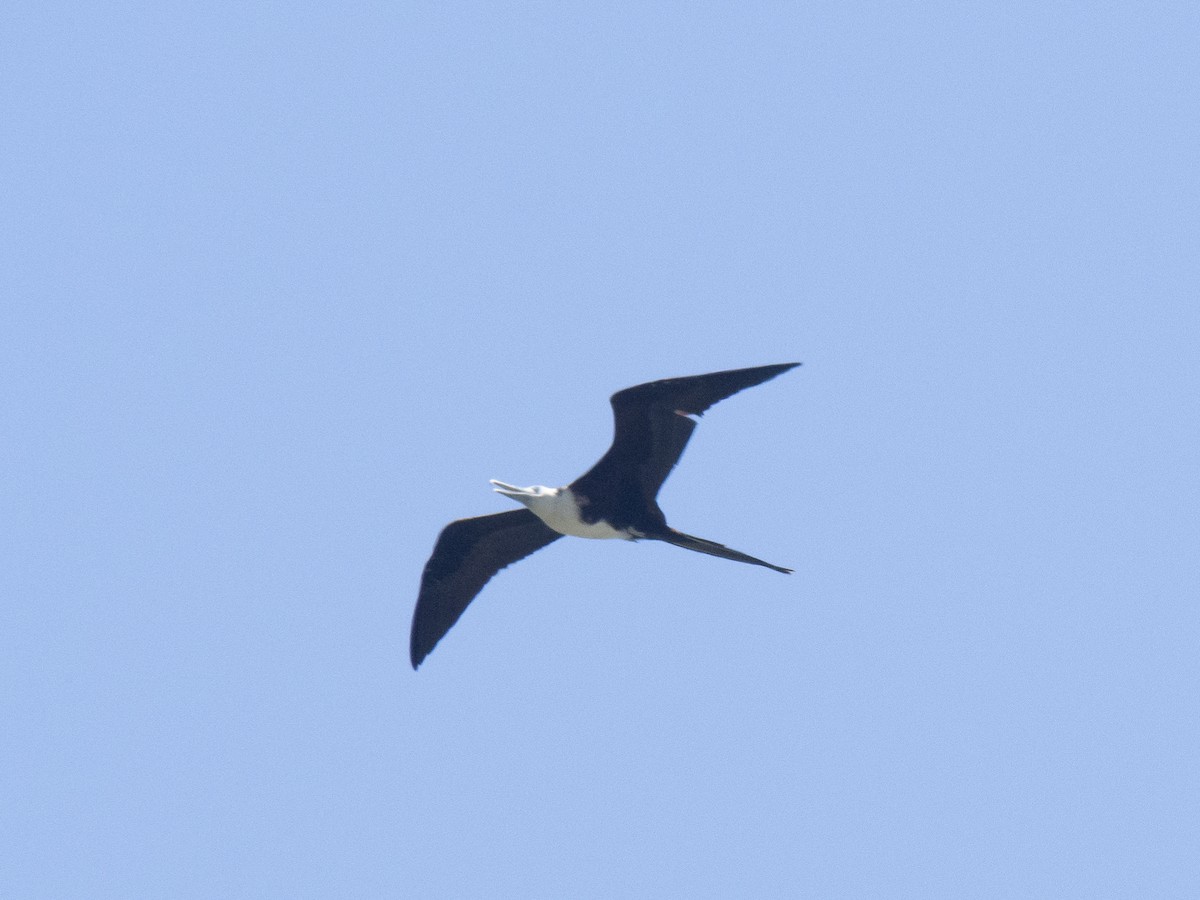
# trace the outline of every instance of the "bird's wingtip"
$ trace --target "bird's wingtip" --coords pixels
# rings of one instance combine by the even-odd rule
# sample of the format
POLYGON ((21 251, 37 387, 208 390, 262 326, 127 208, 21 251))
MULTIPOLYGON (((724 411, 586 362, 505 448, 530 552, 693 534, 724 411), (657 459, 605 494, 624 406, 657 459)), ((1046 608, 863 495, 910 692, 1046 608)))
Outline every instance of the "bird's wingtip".
POLYGON ((429 650, 422 651, 414 642, 410 646, 410 661, 413 671, 417 671, 419 667, 424 661, 429 654, 429 650))

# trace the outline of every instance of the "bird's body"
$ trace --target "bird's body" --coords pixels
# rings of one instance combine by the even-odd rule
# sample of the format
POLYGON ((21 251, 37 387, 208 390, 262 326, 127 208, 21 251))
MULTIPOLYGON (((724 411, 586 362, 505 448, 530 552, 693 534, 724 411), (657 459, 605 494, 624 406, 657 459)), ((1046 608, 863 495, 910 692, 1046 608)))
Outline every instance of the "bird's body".
POLYGON ((656 501, 658 491, 680 457, 700 415, 717 402, 745 388, 760 384, 800 364, 793 363, 741 369, 651 382, 620 391, 611 398, 615 421, 614 440, 606 454, 586 473, 564 488, 520 487, 493 480, 494 490, 523 504, 527 508, 454 521, 443 530, 424 570, 412 627, 410 655, 415 670, 487 582, 498 571, 565 535, 595 539, 660 540, 691 550, 789 573, 787 569, 671 528, 656 501))
POLYGON ((493 479, 491 483, 497 492, 522 502, 543 522, 557 534, 594 539, 619 539, 634 540, 641 536, 626 530, 619 530, 603 519, 589 521, 585 516, 586 501, 583 505, 570 487, 552 488, 537 486, 522 488, 500 482, 493 479))

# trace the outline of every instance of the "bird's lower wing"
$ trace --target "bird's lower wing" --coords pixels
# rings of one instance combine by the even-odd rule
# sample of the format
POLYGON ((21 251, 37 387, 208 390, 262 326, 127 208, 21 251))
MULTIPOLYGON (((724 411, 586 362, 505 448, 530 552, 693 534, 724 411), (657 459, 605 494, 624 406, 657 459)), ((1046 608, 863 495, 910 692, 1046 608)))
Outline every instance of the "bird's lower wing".
POLYGON ((496 514, 457 520, 444 527, 423 572, 419 595, 413 617, 410 645, 410 656, 413 668, 417 668, 438 642, 458 620, 472 600, 498 571, 546 546, 561 536, 547 526, 530 510, 524 508, 496 514))

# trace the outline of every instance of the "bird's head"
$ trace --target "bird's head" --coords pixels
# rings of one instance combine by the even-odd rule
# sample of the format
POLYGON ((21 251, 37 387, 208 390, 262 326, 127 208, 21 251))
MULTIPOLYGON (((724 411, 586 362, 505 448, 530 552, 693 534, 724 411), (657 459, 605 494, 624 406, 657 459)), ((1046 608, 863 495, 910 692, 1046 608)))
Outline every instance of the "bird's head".
POLYGON ((520 487, 504 483, 493 479, 490 483, 493 484, 495 492, 518 501, 529 507, 543 501, 549 500, 558 495, 558 489, 537 485, 526 487, 520 487))

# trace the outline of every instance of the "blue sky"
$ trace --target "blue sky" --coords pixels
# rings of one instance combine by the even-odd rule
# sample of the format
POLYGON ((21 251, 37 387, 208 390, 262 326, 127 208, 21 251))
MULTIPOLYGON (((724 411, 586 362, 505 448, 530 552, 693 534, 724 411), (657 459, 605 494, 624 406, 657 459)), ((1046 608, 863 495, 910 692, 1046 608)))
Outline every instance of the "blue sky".
POLYGON ((3 383, 0 650, 1 894, 7 897, 1176 897, 1200 895, 1198 593, 1200 253, 1200 15, 1187 4, 412 4, 147 4, 33 4, 8 13, 3 31, 0 379, 3 383), (510 508, 487 482, 565 484, 608 446, 610 393, 647 379, 794 360, 805 366, 711 410, 660 498, 674 526, 796 569, 790 577, 661 545, 564 540, 495 578, 418 674, 407 666, 407 631, 422 564, 447 520, 510 508))

